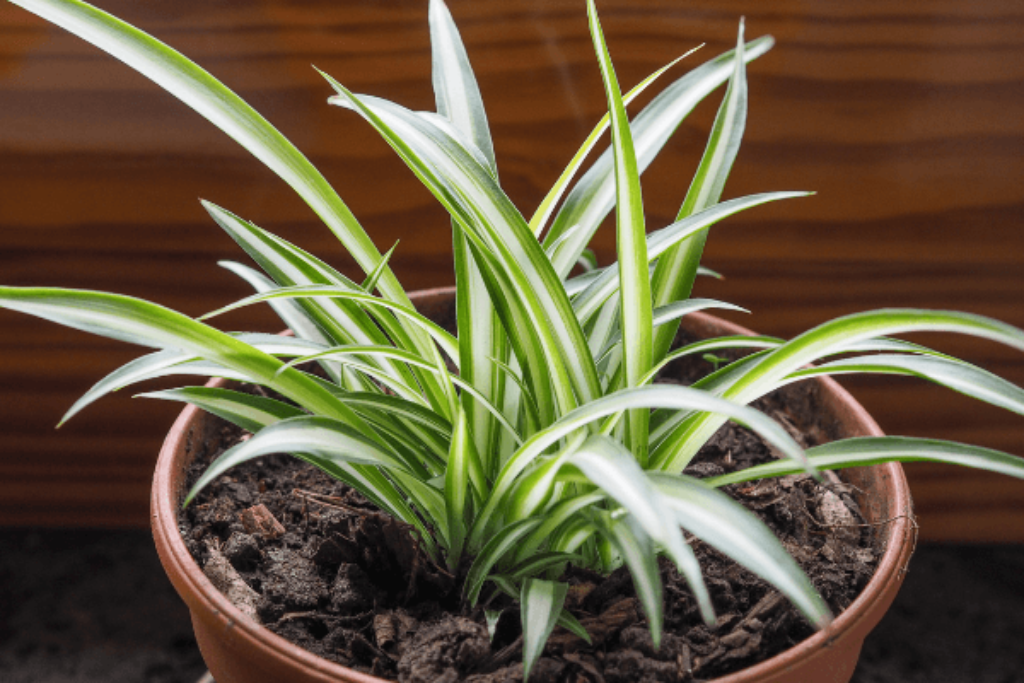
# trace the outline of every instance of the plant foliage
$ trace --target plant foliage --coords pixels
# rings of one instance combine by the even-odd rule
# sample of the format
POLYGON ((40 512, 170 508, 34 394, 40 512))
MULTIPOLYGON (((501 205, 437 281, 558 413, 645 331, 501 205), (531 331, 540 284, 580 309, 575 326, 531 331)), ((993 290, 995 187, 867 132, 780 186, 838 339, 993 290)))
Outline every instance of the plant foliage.
POLYGON ((525 217, 503 192, 483 101, 457 28, 442 0, 431 0, 429 12, 436 112, 418 112, 374 96, 356 94, 327 74, 332 103, 356 113, 386 141, 451 215, 458 319, 454 336, 417 312, 378 249, 327 181, 296 148, 233 92, 175 50, 98 9, 74 0, 12 0, 113 55, 159 84, 231 136, 293 188, 327 224, 366 274, 359 283, 287 241, 209 202, 204 208, 258 265, 224 264, 257 292, 212 314, 262 302, 271 304, 295 337, 228 333, 153 303, 113 294, 50 288, 0 288, 0 305, 86 331, 158 349, 105 377, 72 407, 65 419, 103 395, 143 380, 173 374, 224 377, 262 385, 283 398, 261 398, 226 389, 188 387, 143 395, 195 404, 254 434, 216 460, 186 497, 185 504, 216 477, 242 462, 277 452, 289 452, 354 487, 388 513, 412 526, 435 561, 461 574, 468 603, 501 591, 521 604, 526 676, 557 623, 581 633, 583 628, 563 608, 567 586, 557 579, 568 562, 605 572, 628 565, 657 645, 661 629, 662 595, 657 556, 667 556, 687 579, 707 622, 716 616, 685 530, 771 582, 819 627, 831 618, 826 605, 769 529, 717 488, 751 479, 890 461, 936 460, 1024 477, 1024 459, 986 449, 941 441, 893 437, 850 439, 803 451, 782 428, 747 404, 786 383, 820 375, 863 372, 919 376, 1017 413, 1024 413, 1024 390, 972 365, 888 335, 934 329, 980 336, 1024 350, 1024 331, 965 312, 881 310, 838 318, 788 341, 763 337, 721 337, 670 350, 681 317, 696 310, 736 306, 690 297, 709 227, 735 213, 805 193, 779 192, 720 201, 748 115, 745 64, 770 49, 770 37, 745 42, 741 23, 736 47, 673 81, 630 121, 625 105, 667 71, 665 67, 623 96, 592 0, 588 0, 589 26, 609 108, 533 215, 525 217), (728 83, 708 144, 675 221, 666 227, 646 225, 639 177, 694 105, 728 83), (680 473, 725 419, 755 430, 785 456, 783 460, 701 482, 680 473), (653 384, 658 371, 677 358, 727 349, 757 350, 716 369, 692 387, 653 384), (601 221, 614 210, 618 260, 598 269, 586 250, 601 221), (611 145, 578 180, 578 170, 607 130, 611 145), (305 371, 315 361, 323 373, 305 371))

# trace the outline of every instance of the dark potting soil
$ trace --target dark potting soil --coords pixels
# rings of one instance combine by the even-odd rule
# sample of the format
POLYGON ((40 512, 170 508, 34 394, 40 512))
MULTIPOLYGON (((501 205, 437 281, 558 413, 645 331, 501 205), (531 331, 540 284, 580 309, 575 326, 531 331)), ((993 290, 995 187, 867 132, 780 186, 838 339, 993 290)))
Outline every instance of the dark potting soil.
MULTIPOLYGON (((233 602, 272 631, 318 655, 360 671, 407 683, 522 681, 519 615, 515 604, 500 595, 489 606, 504 609, 490 639, 481 606, 470 610, 461 599, 461 580, 431 562, 404 525, 388 517, 354 491, 311 466, 288 456, 274 455, 237 467, 206 489, 178 519, 192 556, 233 602)), ((770 657, 813 634, 813 628, 769 585, 694 538, 693 543, 719 618, 715 627, 704 626, 687 584, 668 561, 660 563, 665 589, 665 630, 659 650, 653 647, 645 618, 625 567, 605 577, 571 566, 564 577, 572 586, 567 604, 591 635, 592 645, 557 628, 530 677, 534 683, 564 681, 698 681, 724 675, 770 657)), ((777 534, 836 614, 849 605, 868 581, 877 562, 874 533, 864 522, 847 486, 831 473, 823 486, 804 474, 728 487, 727 492, 754 512, 777 534)), ((702 477, 739 469, 776 457, 759 437, 742 428, 727 424, 699 454, 686 473, 702 477)), ((815 427, 799 435, 794 425, 813 425, 813 390, 788 389, 786 404, 771 396, 758 404, 807 445, 827 439, 815 427)), ((205 445, 190 470, 190 485, 211 459, 245 435, 226 423, 205 445)))

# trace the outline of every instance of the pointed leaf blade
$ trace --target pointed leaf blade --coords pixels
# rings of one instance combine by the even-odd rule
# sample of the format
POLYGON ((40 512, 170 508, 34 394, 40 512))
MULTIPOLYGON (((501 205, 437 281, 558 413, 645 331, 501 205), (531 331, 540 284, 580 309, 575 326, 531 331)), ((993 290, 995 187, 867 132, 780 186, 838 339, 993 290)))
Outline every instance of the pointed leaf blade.
POLYGON ((531 578, 523 581, 520 598, 523 639, 523 681, 528 681, 531 670, 541 655, 548 638, 557 623, 568 592, 568 585, 564 583, 531 578))
POLYGON ((697 480, 685 476, 662 473, 651 473, 651 481, 664 498, 681 525, 688 531, 725 554, 778 588, 814 624, 822 629, 830 620, 829 609, 810 581, 769 528, 745 508, 726 495, 697 480))
MULTIPOLYGON (((639 175, 633 141, 621 94, 593 0, 588 0, 587 6, 590 19, 590 30, 604 83, 610 116, 616 196, 616 222, 621 324, 623 339, 622 351, 626 386, 636 387, 652 366, 652 308, 650 284, 648 277, 648 253, 639 175)), ((649 411, 635 410, 627 413, 627 439, 634 455, 643 466, 647 462, 649 411)))
MULTIPOLYGON (((1024 480, 1024 458, 992 449, 949 441, 911 437, 888 437, 859 437, 846 439, 807 449, 808 459, 821 469, 835 469, 873 465, 889 462, 937 462, 984 470, 1024 480)), ((717 487, 763 478, 782 476, 795 472, 784 461, 774 461, 765 464, 710 478, 704 481, 709 485, 717 487)))

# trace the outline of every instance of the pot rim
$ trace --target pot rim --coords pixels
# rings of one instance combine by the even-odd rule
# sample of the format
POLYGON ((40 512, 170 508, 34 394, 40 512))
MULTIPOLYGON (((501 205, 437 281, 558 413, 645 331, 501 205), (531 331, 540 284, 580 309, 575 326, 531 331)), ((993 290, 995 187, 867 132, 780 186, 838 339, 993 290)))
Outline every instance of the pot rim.
MULTIPOLYGON (((189 404, 180 413, 161 449, 154 475, 151 497, 151 525, 160 559, 177 590, 191 610, 199 609, 219 616, 236 637, 270 650, 324 681, 346 681, 350 683, 392 683, 384 679, 362 673, 319 657, 277 635, 243 615, 209 580, 189 553, 178 527, 177 510, 183 492, 183 468, 176 456, 194 436, 193 422, 205 412, 189 404)), ((897 462, 871 466, 882 470, 884 491, 893 501, 889 522, 885 550, 873 575, 855 600, 824 629, 786 650, 758 664, 710 681, 708 683, 747 683, 778 675, 809 658, 824 655, 839 637, 863 631, 861 638, 876 625, 884 610, 875 609, 875 602, 895 596, 891 585, 902 581, 916 541, 916 530, 908 485, 901 466, 897 462)), ((866 410, 843 388, 830 377, 815 378, 848 413, 847 419, 853 422, 867 435, 882 436, 883 432, 866 410)), ((455 288, 448 287, 416 291, 410 295, 414 302, 428 302, 451 296, 455 288)), ((692 313, 689 319, 733 328, 735 334, 755 334, 746 328, 703 313, 692 313)), ((213 379, 208 385, 223 385, 227 380, 213 379)))

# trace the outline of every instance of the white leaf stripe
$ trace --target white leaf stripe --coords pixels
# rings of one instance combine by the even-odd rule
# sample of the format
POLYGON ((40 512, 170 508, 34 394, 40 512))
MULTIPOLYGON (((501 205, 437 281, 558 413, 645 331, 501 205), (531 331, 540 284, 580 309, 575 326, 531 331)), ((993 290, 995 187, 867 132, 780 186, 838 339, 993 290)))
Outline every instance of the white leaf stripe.
POLYGON ((479 469, 478 458, 475 452, 465 410, 458 410, 445 475, 444 500, 449 531, 448 568, 455 572, 461 559, 467 530, 467 506, 471 485, 471 477, 470 470, 475 466, 479 469))
MULTIPOLYGON (((453 220, 453 246, 456 275, 456 310, 460 356, 463 361, 460 368, 462 377, 476 388, 493 404, 498 405, 505 392, 504 386, 506 378, 494 365, 492 358, 506 358, 507 350, 500 319, 491 300, 485 283, 468 245, 462 228, 453 220)), ((493 472, 497 459, 492 457, 496 447, 495 440, 496 430, 493 416, 464 397, 463 407, 469 414, 477 449, 484 457, 486 471, 493 472)))
POLYGON ((497 176, 494 152, 482 98, 459 32, 445 3, 440 0, 431 0, 428 12, 431 36, 433 85, 438 113, 448 118, 456 128, 466 134, 486 159, 493 175, 497 176))
POLYGON ((564 524, 577 518, 579 512, 605 499, 605 495, 600 492, 592 492, 562 501, 555 506, 544 512, 541 524, 528 536, 520 544, 515 557, 515 562, 523 562, 533 553, 543 546, 556 534, 556 530, 564 524))
MULTIPOLYGON (((497 180, 497 168, 488 124, 481 95, 459 32, 445 3, 440 0, 431 0, 429 11, 432 57, 432 75, 437 111, 451 126, 454 137, 465 140, 465 146, 497 180)), ((493 404, 498 405, 504 392, 504 379, 486 359, 493 357, 506 358, 507 351, 500 325, 484 283, 467 245, 459 223, 453 219, 453 238, 456 274, 458 335, 462 359, 461 374, 466 381, 472 384, 493 404)), ((495 447, 496 426, 493 417, 470 400, 463 399, 463 408, 468 412, 478 452, 489 462, 495 447)))
POLYGON ((453 361, 458 366, 459 357, 457 340, 449 333, 434 322, 418 313, 414 308, 404 306, 367 294, 334 285, 320 285, 312 284, 280 288, 270 292, 255 294, 202 316, 200 320, 208 319, 239 308, 275 299, 314 297, 328 297, 353 300, 362 304, 384 308, 408 319, 423 329, 453 361))
MULTIPOLYGON (((438 372, 437 368, 413 354, 386 346, 368 346, 348 345, 329 349, 290 361, 285 367, 289 367, 307 362, 324 358, 335 358, 342 362, 374 375, 383 382, 389 379, 375 372, 375 368, 351 360, 349 356, 371 356, 376 355, 385 356, 431 372, 438 372)), ((458 387, 492 415, 500 425, 516 438, 517 442, 523 441, 515 427, 505 417, 502 412, 482 395, 475 387, 456 375, 449 373, 445 369, 444 373, 447 379, 458 387)), ((396 384, 396 388, 403 389, 400 385, 396 384)), ((404 388, 407 392, 412 390, 404 388)))
POLYGON ((396 517, 419 528, 427 543, 430 538, 422 523, 390 482, 377 470, 376 466, 404 469, 410 465, 387 451, 338 420, 320 416, 304 416, 281 421, 265 428, 248 440, 229 449, 210 465, 185 497, 186 505, 207 485, 230 468, 257 457, 278 452, 288 452, 311 463, 351 485, 396 517))
POLYGON ((281 361, 230 335, 159 305, 125 296, 94 292, 53 288, 22 288, 0 287, 0 305, 64 325, 115 339, 127 339, 152 347, 177 350, 212 361, 240 373, 252 381, 271 387, 310 410, 340 419, 362 431, 368 436, 373 435, 361 420, 331 394, 301 373, 292 369, 279 373, 283 365, 281 361))

